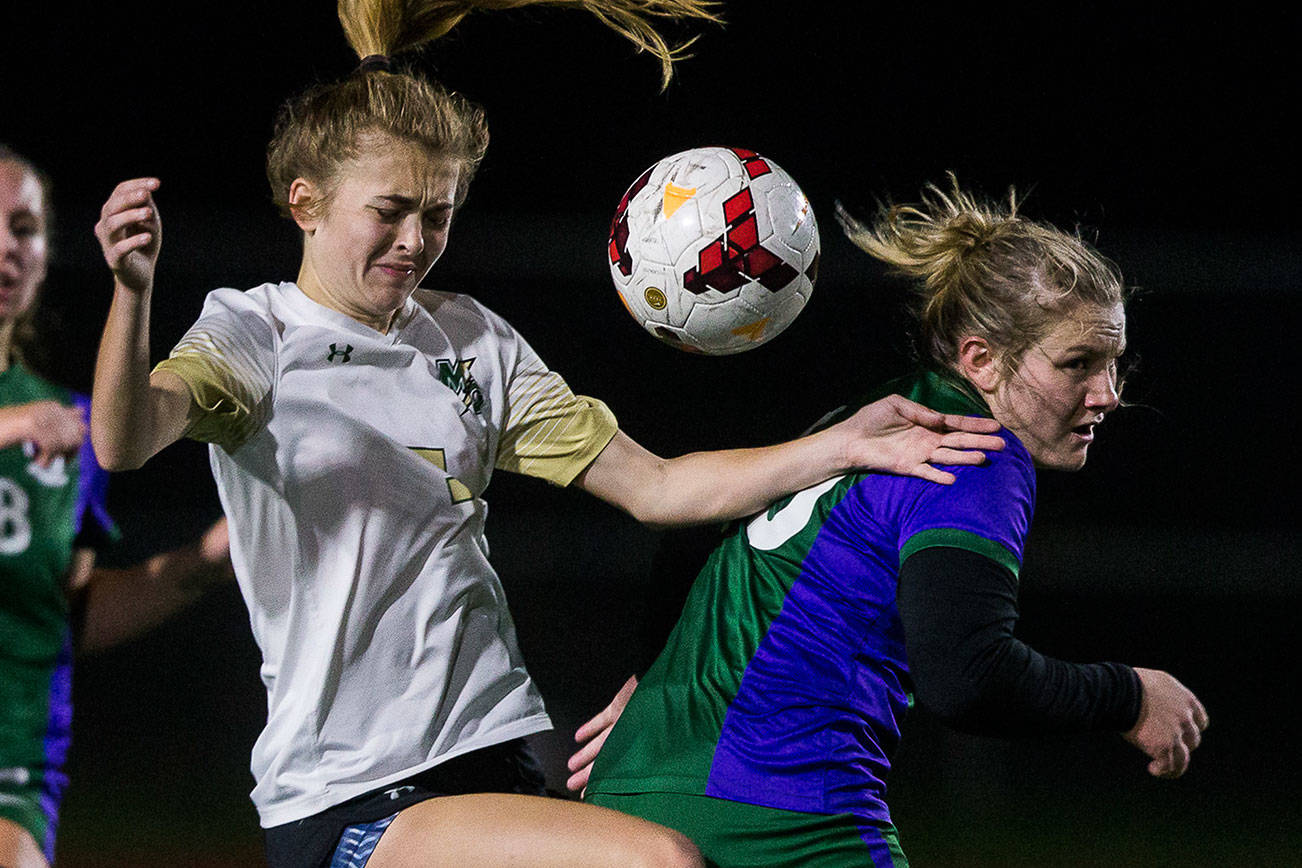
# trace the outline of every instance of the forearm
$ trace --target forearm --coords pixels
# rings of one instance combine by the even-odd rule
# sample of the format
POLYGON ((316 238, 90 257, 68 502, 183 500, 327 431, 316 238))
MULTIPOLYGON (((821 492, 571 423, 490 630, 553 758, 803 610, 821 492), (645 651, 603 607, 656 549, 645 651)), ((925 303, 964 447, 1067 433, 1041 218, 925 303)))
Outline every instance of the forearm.
POLYGON ((753 514, 789 493, 809 487, 849 469, 838 445, 838 433, 826 431, 776 446, 693 453, 664 461, 663 483, 653 497, 645 498, 644 508, 652 517, 644 520, 661 526, 681 526, 729 520, 753 514))
POLYGON ((932 548, 913 554, 901 569, 898 605, 907 636, 909 663, 919 701, 956 729, 995 735, 1010 735, 1098 730, 1124 731, 1132 726, 1139 712, 1140 685, 1132 668, 1116 663, 1077 664, 1044 656, 1013 636, 1017 616, 1015 579, 1006 569, 977 554, 958 549, 932 548))
POLYGON ((80 649, 87 652, 99 651, 142 634, 198 600, 209 587, 229 580, 231 573, 226 559, 216 561, 205 556, 201 543, 195 543, 157 555, 127 568, 95 568, 91 573, 85 592, 80 649))
POLYGON ((649 452, 620 432, 575 484, 617 506, 645 524, 657 527, 687 526, 734 519, 757 512, 776 499, 819 482, 847 469, 840 430, 829 430, 776 446, 693 453, 666 460, 649 452))
POLYGON ((91 436, 98 460, 108 470, 120 470, 137 468, 165 445, 178 437, 181 431, 172 432, 172 426, 162 424, 166 401, 151 388, 149 366, 150 340, 150 291, 134 292, 117 284, 100 345, 94 376, 91 421, 91 436))
POLYGON ((28 430, 20 406, 0 407, 0 449, 19 444, 28 438, 28 430))

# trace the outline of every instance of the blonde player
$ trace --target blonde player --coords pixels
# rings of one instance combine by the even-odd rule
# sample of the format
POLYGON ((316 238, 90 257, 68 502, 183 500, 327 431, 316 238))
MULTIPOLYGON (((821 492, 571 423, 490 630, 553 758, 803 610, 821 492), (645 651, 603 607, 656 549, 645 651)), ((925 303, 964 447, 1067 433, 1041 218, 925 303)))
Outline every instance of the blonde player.
MULTIPOLYGON (((526 5, 522 2, 357 2, 340 3, 340 19, 363 64, 348 78, 309 91, 284 108, 269 150, 268 174, 276 200, 304 233, 301 265, 296 280, 211 292, 196 323, 152 374, 148 368, 149 310, 160 237, 156 178, 129 180, 113 190, 96 228, 116 285, 96 371, 92 434, 108 467, 135 467, 183 435, 208 442, 222 502, 231 521, 233 560, 263 660, 269 720, 253 751, 254 791, 272 865, 696 864, 695 848, 681 835, 610 810, 542 797, 542 777, 521 739, 551 725, 520 655, 500 584, 485 555, 483 493, 495 468, 523 473, 583 489, 651 524, 672 525, 741 516, 783 494, 851 467, 869 466, 949 482, 929 461, 975 463, 1001 445, 990 424, 934 413, 894 397, 821 434, 781 446, 661 459, 632 441, 601 402, 575 395, 510 325, 470 297, 416 288, 447 244, 450 225, 488 141, 481 110, 430 81, 393 70, 390 55, 443 34, 469 9, 526 5)), ((673 54, 649 23, 655 16, 709 16, 707 5, 693 0, 588 0, 576 2, 669 64, 673 54)))

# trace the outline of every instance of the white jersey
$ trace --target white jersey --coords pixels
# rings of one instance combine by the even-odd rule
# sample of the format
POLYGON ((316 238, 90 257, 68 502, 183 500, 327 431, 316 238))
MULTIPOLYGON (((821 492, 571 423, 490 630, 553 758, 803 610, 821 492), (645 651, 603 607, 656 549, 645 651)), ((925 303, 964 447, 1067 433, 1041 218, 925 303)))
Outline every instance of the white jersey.
POLYGON ((160 367, 183 377, 203 415, 187 435, 210 443, 211 464, 231 530, 231 555, 263 660, 261 675, 268 694, 268 721, 252 752, 253 798, 265 827, 293 821, 471 750, 551 727, 541 699, 523 664, 501 586, 486 556, 484 491, 494 467, 523 472, 565 486, 598 455, 617 430, 604 404, 574 395, 506 322, 467 296, 417 291, 384 335, 312 300, 292 283, 211 292, 199 319, 160 367))

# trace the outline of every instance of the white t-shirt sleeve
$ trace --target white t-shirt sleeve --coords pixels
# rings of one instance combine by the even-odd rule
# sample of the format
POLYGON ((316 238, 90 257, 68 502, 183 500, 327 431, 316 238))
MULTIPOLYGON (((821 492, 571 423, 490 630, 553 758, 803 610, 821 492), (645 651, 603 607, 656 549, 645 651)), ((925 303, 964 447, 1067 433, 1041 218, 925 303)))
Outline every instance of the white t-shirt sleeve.
POLYGON ((618 431, 618 424, 612 411, 601 401, 575 394, 561 376, 547 367, 525 339, 499 317, 486 311, 491 323, 500 331, 505 344, 509 346, 506 391, 506 406, 495 463, 497 468, 541 478, 560 486, 566 486, 597 457, 618 431))
POLYGON ((275 383, 277 334, 266 307, 252 294, 230 289, 219 289, 209 294, 200 317, 173 349, 169 357, 154 369, 171 371, 186 382, 199 414, 185 435, 193 439, 215 444, 232 453, 265 425, 275 383))

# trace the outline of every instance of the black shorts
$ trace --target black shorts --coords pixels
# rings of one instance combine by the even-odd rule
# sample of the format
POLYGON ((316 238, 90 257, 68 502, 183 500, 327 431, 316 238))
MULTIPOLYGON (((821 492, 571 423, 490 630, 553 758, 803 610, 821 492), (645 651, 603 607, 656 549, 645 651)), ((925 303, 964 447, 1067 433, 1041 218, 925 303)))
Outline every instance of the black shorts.
POLYGON ((263 830, 269 868, 323 868, 328 865, 345 829, 352 825, 376 822, 414 804, 434 797, 475 793, 510 793, 546 796, 545 779, 541 764, 524 739, 515 739, 460 756, 405 779, 388 784, 305 818, 263 830))

